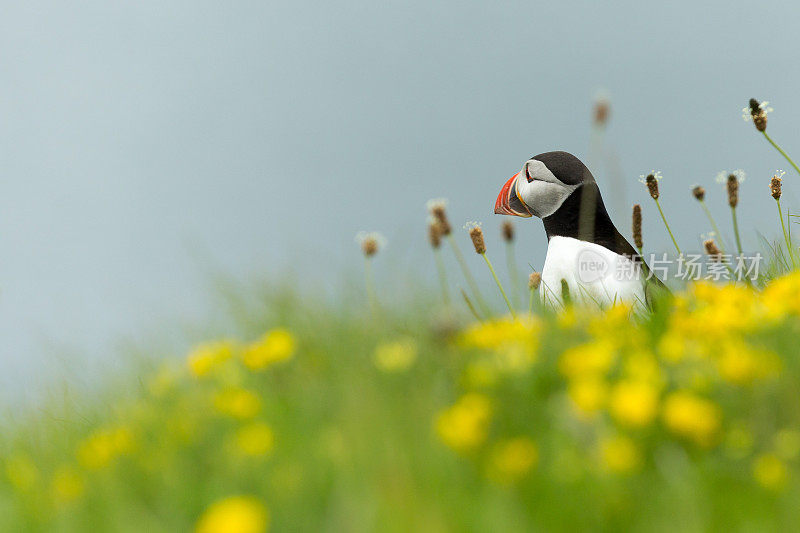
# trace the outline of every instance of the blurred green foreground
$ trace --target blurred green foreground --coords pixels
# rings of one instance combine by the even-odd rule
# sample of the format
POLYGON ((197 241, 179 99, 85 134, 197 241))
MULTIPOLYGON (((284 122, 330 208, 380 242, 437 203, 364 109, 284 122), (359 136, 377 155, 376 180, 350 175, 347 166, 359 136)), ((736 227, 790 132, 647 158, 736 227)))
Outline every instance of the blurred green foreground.
POLYGON ((577 309, 474 323, 422 306, 371 314, 356 306, 332 308, 275 292, 238 311, 239 339, 211 339, 181 359, 155 365, 128 378, 128 388, 110 384, 101 398, 79 400, 8 417, 0 438, 0 531, 361 531, 792 530, 800 521, 800 388, 797 341, 800 330, 800 273, 772 281, 764 291, 700 283, 662 303, 657 314, 641 316, 623 305, 604 310, 577 309))

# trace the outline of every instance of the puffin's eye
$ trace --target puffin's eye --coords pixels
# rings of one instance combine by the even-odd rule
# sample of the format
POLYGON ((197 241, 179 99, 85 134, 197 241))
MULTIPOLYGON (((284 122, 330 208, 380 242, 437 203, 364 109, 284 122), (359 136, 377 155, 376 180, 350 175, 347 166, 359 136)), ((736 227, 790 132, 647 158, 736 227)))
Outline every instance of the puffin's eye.
POLYGON ((525 172, 527 180, 528 184, 529 183, 534 180, 533 176, 531 175, 531 171, 530 167, 526 167, 526 172, 525 172))

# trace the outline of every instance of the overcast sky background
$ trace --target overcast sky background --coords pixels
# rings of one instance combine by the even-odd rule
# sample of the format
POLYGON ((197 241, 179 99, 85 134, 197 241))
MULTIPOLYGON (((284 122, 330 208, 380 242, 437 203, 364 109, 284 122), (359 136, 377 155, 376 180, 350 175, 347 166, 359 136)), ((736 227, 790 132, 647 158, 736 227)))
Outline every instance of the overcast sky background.
MULTIPOLYGON (((353 238, 360 229, 380 229, 392 241, 388 253, 378 259, 379 272, 401 271, 430 261, 424 236, 424 202, 431 197, 449 197, 454 223, 480 219, 493 240, 501 218, 491 213, 500 186, 533 154, 556 149, 571 151, 591 165, 621 230, 628 235, 628 205, 644 202, 646 247, 669 251, 669 241, 637 176, 654 168, 663 171, 663 205, 686 249, 698 249, 698 236, 708 228, 688 192, 692 183, 704 183, 721 226, 730 227, 722 191, 713 181, 718 170, 742 167, 749 174, 742 193, 741 225, 775 235, 779 232, 767 184, 773 170, 788 167, 740 115, 750 96, 771 101, 769 132, 800 157, 800 74, 797 64, 800 11, 796 3, 676 2, 378 2, 54 1, 3 2, 0 20, 0 384, 1 396, 30 396, 67 365, 95 375, 119 355, 118 342, 167 332, 208 313, 208 263, 241 277, 293 269, 332 288, 361 262, 353 238), (606 141, 627 184, 611 188, 607 164, 589 159, 591 99, 603 89, 613 101, 606 141)), ((519 264, 541 266, 547 242, 538 219, 520 222, 519 264)), ((787 203, 798 210, 797 176, 786 174, 787 203)), ((754 230, 745 230, 745 247, 757 245, 754 230)))

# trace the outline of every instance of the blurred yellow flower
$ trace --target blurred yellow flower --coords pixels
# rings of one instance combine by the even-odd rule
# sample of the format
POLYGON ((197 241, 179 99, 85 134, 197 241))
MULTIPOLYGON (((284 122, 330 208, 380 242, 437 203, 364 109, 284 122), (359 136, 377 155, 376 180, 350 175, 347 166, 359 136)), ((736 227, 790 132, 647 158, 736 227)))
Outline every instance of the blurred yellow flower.
POLYGON ((772 490, 779 490, 783 488, 788 480, 788 472, 785 464, 780 458, 773 454, 768 453, 760 456, 753 462, 753 473, 754 477, 759 484, 765 488, 772 490))
POLYGON ((220 341, 202 344, 196 347, 188 356, 187 361, 190 372, 197 377, 203 377, 207 376, 233 355, 234 349, 234 344, 230 341, 220 341))
POLYGON ((603 379, 592 376, 576 379, 570 381, 568 387, 567 392, 570 399, 577 412, 582 415, 591 415, 602 409, 605 405, 608 394, 608 387, 603 379))
POLYGON ((505 317, 475 323, 460 334, 458 342, 463 347, 480 349, 496 353, 504 353, 513 352, 512 356, 519 360, 519 355, 522 354, 524 361, 532 361, 535 357, 539 339, 538 334, 540 327, 540 321, 533 317, 523 317, 516 319, 505 317))
POLYGON ((611 416, 620 424, 631 427, 643 427, 649 425, 656 416, 659 392, 652 384, 641 381, 623 381, 616 384, 612 389, 609 404, 611 416))
POLYGON ((116 427, 114 428, 102 428, 95 431, 83 440, 77 450, 77 457, 80 464, 85 468, 93 470, 104 468, 119 456, 128 454, 133 451, 134 445, 133 435, 130 430, 124 427, 116 427))
POLYGON ((608 470, 615 473, 629 473, 639 468, 642 462, 641 452, 633 440, 628 437, 622 436, 603 438, 600 444, 600 456, 603 467, 608 470))
POLYGON ((70 466, 62 466, 56 470, 52 478, 51 487, 55 501, 59 503, 67 503, 75 500, 83 495, 85 486, 83 479, 76 469, 70 466))
POLYGON ((288 330, 281 328, 277 328, 268 332, 260 339, 245 348, 242 355, 244 363, 247 367, 253 370, 261 370, 273 364, 287 360, 293 357, 296 351, 296 341, 294 337, 288 330))
POLYGON ((762 292, 761 299, 766 309, 766 318, 777 321, 782 319, 788 315, 796 315, 800 314, 800 271, 794 271, 794 272, 774 280, 769 283, 762 292))
POLYGON ((518 481, 526 476, 536 464, 539 456, 536 444, 530 439, 526 437, 520 437, 502 441, 495 444, 491 451, 487 468, 489 477, 502 484, 509 484, 518 481))
POLYGON ((491 416, 491 402, 486 396, 476 393, 464 394, 453 406, 446 409, 439 414, 436 421, 436 429, 443 442, 456 451, 463 453, 469 452, 477 448, 486 440, 491 416))
POLYGON ((17 454, 5 460, 5 472, 9 481, 14 488, 21 491, 27 491, 33 488, 37 483, 39 479, 39 469, 29 456, 22 454, 17 454))
POLYGON ((236 447, 242 454, 250 456, 264 456, 272 450, 274 443, 274 435, 272 430, 266 423, 260 422, 253 422, 238 429, 235 438, 236 447))
POLYGON ((238 419, 246 419, 251 418, 257 415, 261 408, 261 400, 257 394, 247 389, 236 387, 227 387, 217 393, 214 398, 214 406, 219 412, 238 419))
POLYGON ((269 514, 265 505, 258 499, 252 496, 232 496, 217 502, 208 507, 199 520, 195 528, 196 533, 263 533, 269 529, 269 514))
POLYGON ((559 358, 558 365, 559 371, 568 378, 573 378, 605 374, 614 363, 617 356, 615 346, 604 339, 583 344, 570 348, 563 352, 559 358))
POLYGON ((720 429, 722 416, 719 407, 710 401, 687 391, 678 391, 670 394, 664 402, 663 417, 666 427, 675 434, 689 439, 701 446, 707 447, 712 445, 720 429))
POLYGON ((387 373, 400 372, 407 370, 413 365, 416 360, 418 352, 417 346, 413 339, 406 339, 397 341, 385 343, 376 347, 373 357, 374 364, 379 369, 387 373))

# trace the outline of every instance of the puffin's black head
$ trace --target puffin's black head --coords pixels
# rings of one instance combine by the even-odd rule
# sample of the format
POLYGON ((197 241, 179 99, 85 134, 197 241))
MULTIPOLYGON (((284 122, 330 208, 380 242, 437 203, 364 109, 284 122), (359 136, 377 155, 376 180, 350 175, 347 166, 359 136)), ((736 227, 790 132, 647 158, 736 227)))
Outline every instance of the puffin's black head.
POLYGON ((562 151, 541 153, 526 161, 521 171, 508 180, 501 190, 495 205, 495 213, 527 217, 534 216, 544 218, 554 213, 580 185, 595 182, 594 178, 589 170, 577 157, 562 151))

